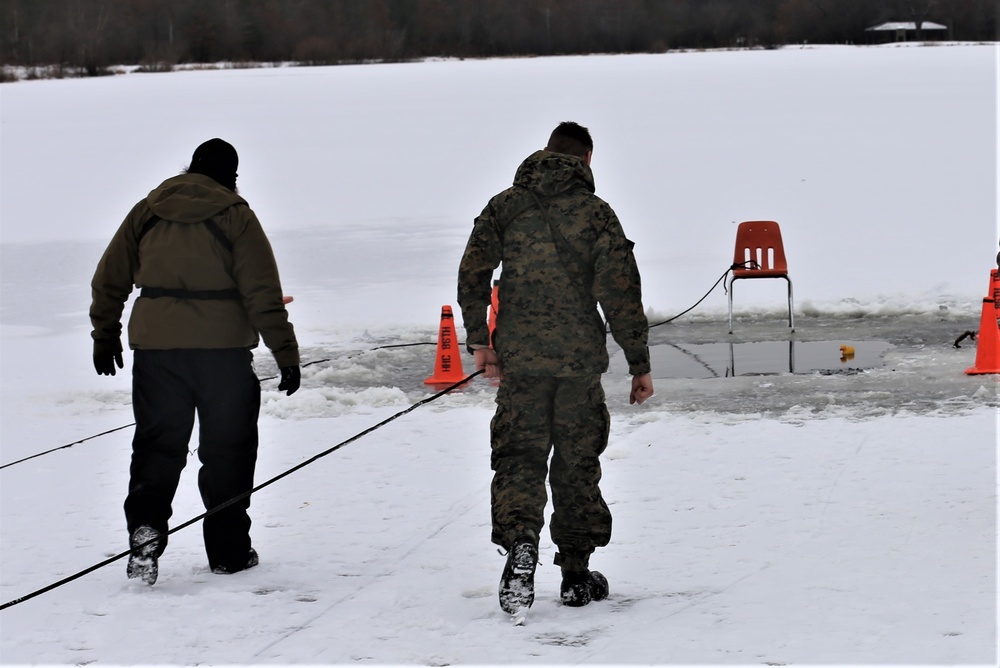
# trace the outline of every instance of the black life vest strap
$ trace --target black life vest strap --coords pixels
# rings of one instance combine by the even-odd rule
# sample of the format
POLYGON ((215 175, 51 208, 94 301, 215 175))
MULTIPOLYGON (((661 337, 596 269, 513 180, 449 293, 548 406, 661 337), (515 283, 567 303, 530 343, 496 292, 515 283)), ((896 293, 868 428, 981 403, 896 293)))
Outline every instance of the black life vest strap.
POLYGON ((194 290, 167 288, 148 287, 141 288, 139 297, 153 299, 164 297, 171 297, 179 299, 202 300, 237 300, 241 298, 239 291, 236 288, 224 290, 194 290))

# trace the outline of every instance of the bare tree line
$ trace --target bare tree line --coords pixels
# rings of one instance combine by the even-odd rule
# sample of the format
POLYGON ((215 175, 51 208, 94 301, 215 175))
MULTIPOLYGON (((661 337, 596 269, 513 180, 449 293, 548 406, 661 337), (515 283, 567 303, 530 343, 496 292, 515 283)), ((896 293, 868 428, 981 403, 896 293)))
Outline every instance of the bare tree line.
POLYGON ((297 62, 309 64, 404 60, 431 57, 480 57, 596 53, 659 52, 668 50, 731 47, 768 47, 793 43, 862 43, 872 35, 864 29, 885 21, 931 21, 947 25, 946 40, 996 41, 997 0, 5 0, 0 6, 0 64, 32 67, 57 65, 97 75, 114 65, 140 64, 152 69, 169 69, 178 64, 225 62, 297 62))

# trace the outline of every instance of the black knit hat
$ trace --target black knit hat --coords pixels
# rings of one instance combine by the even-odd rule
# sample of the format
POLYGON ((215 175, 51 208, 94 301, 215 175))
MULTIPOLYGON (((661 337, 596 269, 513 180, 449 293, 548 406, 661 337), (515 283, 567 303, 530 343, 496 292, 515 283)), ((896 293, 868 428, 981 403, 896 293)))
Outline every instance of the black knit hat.
POLYGON ((188 173, 195 173, 208 176, 231 190, 235 190, 236 184, 238 161, 238 156, 234 147, 220 138, 213 138, 203 143, 194 151, 188 173))

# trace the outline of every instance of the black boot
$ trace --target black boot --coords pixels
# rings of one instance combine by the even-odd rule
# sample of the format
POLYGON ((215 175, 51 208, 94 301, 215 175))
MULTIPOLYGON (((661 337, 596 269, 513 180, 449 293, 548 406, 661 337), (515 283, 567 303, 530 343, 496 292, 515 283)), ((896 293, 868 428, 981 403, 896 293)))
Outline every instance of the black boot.
POLYGON ((127 575, 129 579, 141 579, 146 585, 153 585, 158 577, 158 558, 160 551, 161 533, 148 525, 141 525, 130 537, 130 548, 131 552, 127 566, 127 575))
POLYGON ((573 607, 582 607, 593 601, 605 600, 609 594, 609 587, 607 579, 600 572, 585 570, 583 571, 564 571, 560 591, 562 604, 573 607))
POLYGON ((257 566, 259 563, 259 557, 257 552, 252 548, 250 548, 245 565, 235 568, 230 568, 220 565, 212 568, 212 572, 215 574, 231 574, 257 566))
POLYGON ((501 609, 508 614, 513 614, 532 605, 534 598, 534 578, 538 557, 538 547, 531 538, 525 537, 516 542, 508 551, 506 563, 499 586, 499 600, 501 609))

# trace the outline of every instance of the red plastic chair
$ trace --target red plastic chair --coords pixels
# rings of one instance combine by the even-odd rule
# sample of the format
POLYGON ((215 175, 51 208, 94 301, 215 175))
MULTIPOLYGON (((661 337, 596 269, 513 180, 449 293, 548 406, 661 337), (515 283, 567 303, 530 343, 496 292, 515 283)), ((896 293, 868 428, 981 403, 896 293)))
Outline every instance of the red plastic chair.
POLYGON ((729 320, 729 333, 733 332, 733 284, 738 279, 782 278, 786 280, 788 285, 788 303, 789 325, 794 333, 793 298, 792 284, 788 271, 779 225, 773 221, 746 221, 738 226, 732 272, 728 288, 729 320))

